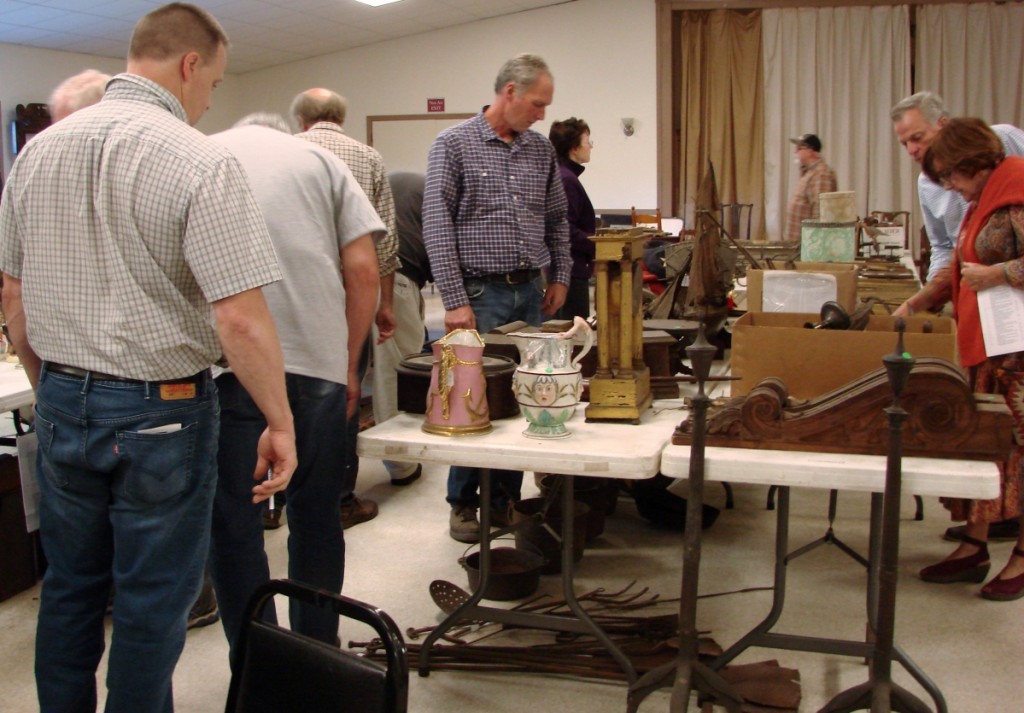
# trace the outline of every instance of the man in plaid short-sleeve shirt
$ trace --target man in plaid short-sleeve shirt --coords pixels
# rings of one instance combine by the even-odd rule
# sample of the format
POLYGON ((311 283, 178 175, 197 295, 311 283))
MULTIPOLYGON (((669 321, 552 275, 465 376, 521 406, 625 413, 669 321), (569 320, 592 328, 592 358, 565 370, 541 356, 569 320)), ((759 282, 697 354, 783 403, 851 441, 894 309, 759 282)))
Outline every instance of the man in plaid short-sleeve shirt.
POLYGON ((96 710, 96 670, 104 649, 104 617, 110 585, 115 585, 113 632, 108 660, 106 711, 167 713, 173 709, 171 678, 184 642, 187 613, 198 592, 208 549, 219 420, 216 389, 208 368, 224 354, 267 418, 268 428, 260 439, 253 491, 255 502, 286 486, 296 466, 294 428, 285 390, 281 350, 260 287, 280 279, 276 256, 243 173, 233 157, 190 127, 203 115, 225 71, 227 38, 215 19, 197 6, 173 2, 142 17, 131 36, 127 72, 111 79, 103 100, 70 116, 34 138, 18 157, 0 205, 0 269, 3 273, 3 305, 12 339, 36 392, 41 535, 48 563, 41 593, 35 661, 41 711, 96 710))
MULTIPOLYGON (((391 338, 400 327, 395 321, 394 298, 400 263, 397 255, 398 245, 395 221, 395 206, 383 159, 377 150, 346 135, 343 126, 347 112, 347 103, 343 96, 324 88, 312 88, 297 95, 292 102, 291 111, 302 130, 297 136, 330 151, 346 164, 386 227, 386 235, 375 243, 380 279, 380 295, 373 332, 362 350, 358 375, 361 382, 368 368, 371 350, 377 365, 378 346, 391 338)), ((355 452, 360 419, 351 419, 347 435, 351 455, 346 462, 342 488, 341 517, 345 529, 372 519, 378 514, 378 504, 370 499, 356 497, 355 492, 359 469, 359 459, 355 452)), ((389 413, 379 420, 390 418, 395 413, 389 413)))

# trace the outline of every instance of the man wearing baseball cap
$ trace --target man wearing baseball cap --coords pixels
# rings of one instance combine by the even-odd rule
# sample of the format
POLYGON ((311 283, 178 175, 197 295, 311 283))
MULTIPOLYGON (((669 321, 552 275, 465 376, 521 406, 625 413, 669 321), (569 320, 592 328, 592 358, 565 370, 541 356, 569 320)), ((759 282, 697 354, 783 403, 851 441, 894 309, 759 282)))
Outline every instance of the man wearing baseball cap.
POLYGON ((801 176, 788 206, 784 240, 788 242, 799 242, 801 237, 801 229, 802 221, 819 217, 819 194, 837 191, 837 182, 835 173, 821 157, 821 140, 814 134, 807 133, 789 140, 795 145, 795 159, 800 167, 801 176))

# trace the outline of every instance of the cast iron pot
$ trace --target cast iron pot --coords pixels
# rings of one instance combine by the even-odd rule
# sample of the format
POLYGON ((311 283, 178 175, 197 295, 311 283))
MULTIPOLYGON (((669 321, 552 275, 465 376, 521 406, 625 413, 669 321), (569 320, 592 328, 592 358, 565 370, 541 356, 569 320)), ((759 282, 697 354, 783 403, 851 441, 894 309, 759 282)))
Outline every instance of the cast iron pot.
MULTIPOLYGON (((532 595, 538 589, 540 569, 546 562, 540 555, 529 551, 507 547, 491 548, 491 570, 489 580, 483 594, 483 598, 490 600, 504 601, 520 599, 532 595)), ((467 573, 470 590, 475 591, 480 583, 480 552, 475 552, 459 559, 467 573)))

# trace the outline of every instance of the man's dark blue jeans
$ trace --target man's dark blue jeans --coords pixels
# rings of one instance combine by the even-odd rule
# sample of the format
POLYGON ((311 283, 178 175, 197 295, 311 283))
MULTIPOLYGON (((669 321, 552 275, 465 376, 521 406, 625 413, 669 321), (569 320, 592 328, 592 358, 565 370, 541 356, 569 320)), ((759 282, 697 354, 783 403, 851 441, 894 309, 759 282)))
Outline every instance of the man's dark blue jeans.
POLYGON ((112 640, 108 659, 107 710, 164 713, 173 710, 171 678, 185 640, 187 614, 200 589, 209 538, 210 511, 215 488, 218 415, 216 386, 207 374, 197 374, 191 383, 166 387, 153 382, 128 382, 59 373, 43 366, 37 394, 36 423, 39 444, 37 470, 41 494, 40 517, 42 544, 49 564, 42 585, 36 643, 36 678, 41 711, 96 712, 96 669, 104 650, 104 616, 112 583, 115 587, 112 640))
MULTIPOLYGON (((286 373, 287 391, 295 425, 298 466, 287 488, 288 577, 333 592, 341 592, 344 570, 345 547, 339 513, 342 479, 346 457, 346 385, 315 378, 286 373)), ((216 379, 221 396, 222 424, 218 463, 220 474, 215 501, 210 556, 210 567, 225 632, 235 661, 235 648, 251 594, 270 577, 263 541, 262 504, 252 504, 257 442, 267 423, 254 402, 233 374, 227 373, 216 379)), ((290 603, 289 616, 292 630, 333 645, 337 638, 338 616, 300 603, 290 603)), ((266 607, 265 619, 277 622, 273 606, 266 607)))

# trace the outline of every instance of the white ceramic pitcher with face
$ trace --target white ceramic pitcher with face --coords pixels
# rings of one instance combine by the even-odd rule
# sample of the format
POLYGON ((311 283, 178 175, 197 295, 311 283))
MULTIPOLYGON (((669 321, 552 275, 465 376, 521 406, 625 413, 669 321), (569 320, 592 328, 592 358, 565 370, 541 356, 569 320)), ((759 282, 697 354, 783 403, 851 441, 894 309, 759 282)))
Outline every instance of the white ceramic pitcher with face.
POLYGON ((579 363, 593 345, 593 331, 585 320, 577 316, 571 329, 560 333, 531 333, 515 332, 508 335, 519 350, 520 362, 513 377, 513 391, 522 412, 529 424, 523 435, 536 438, 563 438, 572 434, 564 424, 571 418, 580 399, 582 382, 579 363), (573 358, 574 335, 582 332, 585 336, 583 349, 573 358))

